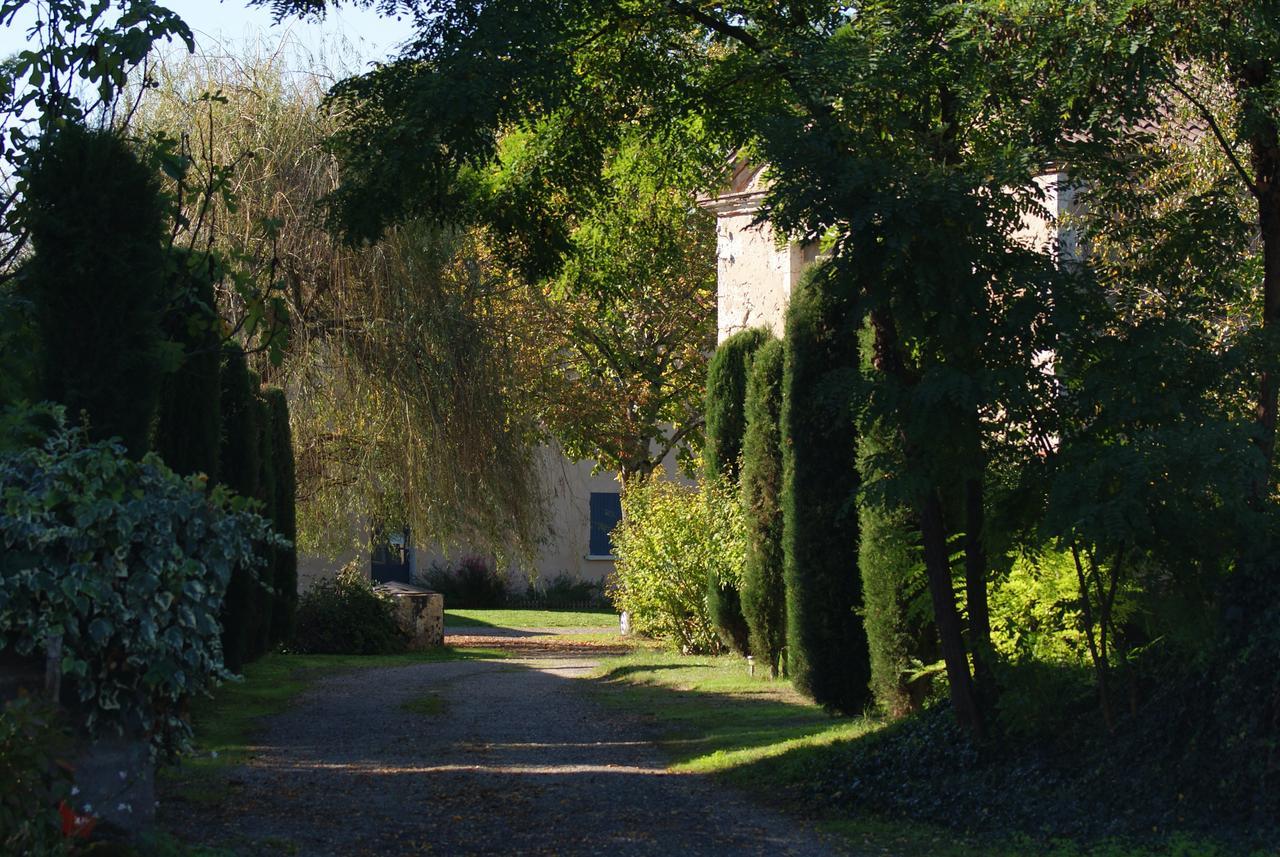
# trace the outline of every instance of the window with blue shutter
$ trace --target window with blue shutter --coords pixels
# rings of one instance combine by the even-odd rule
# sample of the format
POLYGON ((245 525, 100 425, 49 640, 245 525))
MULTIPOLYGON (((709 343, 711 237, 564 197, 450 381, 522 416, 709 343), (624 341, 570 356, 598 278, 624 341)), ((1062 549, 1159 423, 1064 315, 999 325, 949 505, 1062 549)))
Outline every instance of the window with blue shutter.
POLYGON ((591 492, 590 497, 590 521, 589 554, 596 557, 613 557, 613 551, 610 533, 621 519, 622 515, 619 492, 591 492))

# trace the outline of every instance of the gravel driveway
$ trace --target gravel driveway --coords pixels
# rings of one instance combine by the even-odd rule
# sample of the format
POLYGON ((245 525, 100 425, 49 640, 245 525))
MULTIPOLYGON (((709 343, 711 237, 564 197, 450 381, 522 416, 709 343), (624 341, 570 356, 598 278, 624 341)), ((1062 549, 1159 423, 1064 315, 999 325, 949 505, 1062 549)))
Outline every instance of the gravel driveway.
MULTIPOLYGON (((797 821, 758 807, 739 794, 699 775, 666 773, 661 754, 636 723, 593 704, 578 681, 598 665, 590 654, 517 649, 506 660, 445 662, 363 670, 321 678, 290 710, 267 723, 257 757, 237 773, 235 799, 215 808, 175 807, 167 815, 181 838, 231 848, 242 854, 352 855, 448 854, 634 855, 766 854, 771 855, 820 855, 841 853, 839 845, 797 821), (436 696, 427 713, 406 711, 405 703, 436 696)), ((476 640, 451 637, 451 644, 475 644, 476 640)))

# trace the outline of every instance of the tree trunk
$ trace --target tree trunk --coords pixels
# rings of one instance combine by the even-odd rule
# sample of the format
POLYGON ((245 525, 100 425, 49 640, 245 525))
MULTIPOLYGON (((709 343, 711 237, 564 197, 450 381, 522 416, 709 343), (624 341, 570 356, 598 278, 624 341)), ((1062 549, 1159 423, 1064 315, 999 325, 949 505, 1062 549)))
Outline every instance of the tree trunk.
POLYGON ((944 661, 947 670, 951 701, 958 720, 980 739, 983 734, 983 718, 979 708, 970 673, 959 613, 956 606, 952 585, 945 524, 943 519, 942 506, 937 490, 931 488, 924 496, 920 509, 920 518, 927 578, 944 661))
MULTIPOLYGON (((959 613, 956 606, 952 583, 946 530, 940 497, 936 486, 931 486, 921 495, 917 509, 923 543, 927 579, 948 680, 951 701, 958 721, 979 738, 984 735, 984 722, 975 695, 959 613)), ((879 307, 870 313, 874 336, 874 364, 877 369, 905 386, 913 386, 914 380, 901 353, 895 324, 885 308, 879 307)), ((909 469, 916 456, 914 445, 904 432, 902 440, 905 462, 909 469)))
POLYGON ((991 660, 991 633, 987 586, 987 560, 984 543, 984 489, 982 477, 967 478, 965 485, 966 530, 965 551, 966 587, 969 627, 969 647, 973 660, 973 671, 979 705, 985 713, 990 711, 996 700, 997 691, 991 660))

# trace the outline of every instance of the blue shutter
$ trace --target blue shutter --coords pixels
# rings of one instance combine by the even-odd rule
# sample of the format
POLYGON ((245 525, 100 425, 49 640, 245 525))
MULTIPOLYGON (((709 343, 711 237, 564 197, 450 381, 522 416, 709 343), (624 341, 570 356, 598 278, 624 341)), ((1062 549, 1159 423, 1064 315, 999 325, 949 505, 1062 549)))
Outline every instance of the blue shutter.
POLYGON ((589 553, 594 556, 613 556, 613 551, 610 533, 622 518, 620 495, 616 492, 591 492, 590 497, 590 513, 591 523, 589 543, 589 553))

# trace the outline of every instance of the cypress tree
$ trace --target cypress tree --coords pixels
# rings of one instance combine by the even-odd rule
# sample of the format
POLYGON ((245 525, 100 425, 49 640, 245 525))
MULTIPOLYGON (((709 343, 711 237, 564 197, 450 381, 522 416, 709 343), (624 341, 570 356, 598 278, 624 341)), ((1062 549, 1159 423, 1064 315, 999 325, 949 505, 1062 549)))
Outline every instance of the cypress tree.
POLYGON ((164 328, 170 340, 181 345, 185 355, 177 370, 165 377, 161 385, 159 411, 153 446, 169 467, 183 475, 205 473, 212 479, 217 479, 221 426, 221 322, 216 309, 212 277, 208 268, 212 261, 205 255, 175 249, 172 259, 174 277, 182 286, 173 290, 179 295, 178 305, 165 321, 164 328))
POLYGON ((276 386, 264 391, 270 417, 270 428, 273 438, 273 455, 275 508, 273 516, 276 531, 290 542, 290 547, 277 549, 274 576, 276 600, 272 610, 271 639, 272 643, 279 643, 292 638, 297 600, 296 503, 296 474, 287 398, 285 392, 276 386))
POLYGON ((31 302, 40 351, 39 395, 65 405, 72 422, 87 414, 93 438, 120 437, 132 456, 145 454, 156 409, 159 372, 160 308, 165 304, 166 262, 163 242, 165 209, 157 176, 116 133, 69 123, 49 132, 22 171, 23 223, 28 228, 33 253, 22 269, 22 290, 31 302))
MULTIPOLYGON (((220 453, 219 481, 243 497, 257 498, 260 492, 261 448, 254 383, 243 352, 237 345, 231 344, 224 348, 221 375, 221 397, 222 433, 220 453)), ((239 570, 233 573, 225 598, 222 615, 224 659, 229 670, 238 671, 249 661, 252 644, 253 600, 256 596, 257 586, 247 572, 239 570)))
POLYGON ((786 640, 786 605, 783 575, 782 454, 779 429, 784 359, 782 342, 771 340, 758 349, 752 364, 745 396, 746 432, 743 443, 741 485, 747 533, 747 551, 741 595, 743 613, 748 625, 751 650, 756 659, 768 666, 771 676, 778 676, 786 640))
POLYGON ((774 337, 764 328, 754 328, 736 333, 719 345, 709 361, 707 373, 705 418, 704 470, 708 478, 726 477, 735 484, 738 479, 746 422, 744 410, 747 381, 753 356, 762 345, 774 337))
POLYGON ((927 594, 919 545, 919 529, 908 507, 880 490, 891 465, 900 459, 889 431, 880 424, 863 425, 860 432, 858 464, 864 497, 858 508, 860 537, 858 563, 863 585, 864 621, 870 660, 870 686, 876 702, 891 717, 907 715, 918 703, 907 678, 912 658, 928 661, 937 659, 937 651, 925 653, 934 632, 927 609, 911 611, 912 601, 927 594))
MULTIPOLYGON (((725 479, 735 487, 738 481, 745 425, 744 405, 747 379, 753 356, 760 346, 772 337, 765 328, 753 328, 733 335, 720 344, 708 365, 705 420, 704 470, 707 480, 725 479)), ((710 618, 723 642, 731 648, 746 655, 750 639, 747 624, 743 615, 739 592, 735 587, 715 579, 708 579, 707 599, 710 618)))
POLYGON ((840 279, 824 264, 811 269, 793 292, 787 312, 782 403, 780 422, 783 448, 784 574, 787 604, 787 668, 797 687, 825 706, 850 714, 861 710, 868 700, 869 658, 860 612, 862 607, 861 582, 857 564, 858 524, 854 499, 858 489, 854 396, 858 383, 858 318, 856 301, 842 292, 840 279))

